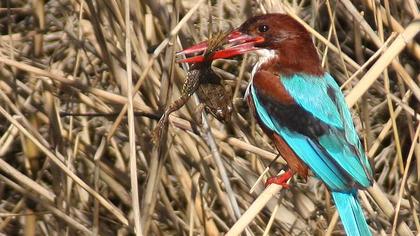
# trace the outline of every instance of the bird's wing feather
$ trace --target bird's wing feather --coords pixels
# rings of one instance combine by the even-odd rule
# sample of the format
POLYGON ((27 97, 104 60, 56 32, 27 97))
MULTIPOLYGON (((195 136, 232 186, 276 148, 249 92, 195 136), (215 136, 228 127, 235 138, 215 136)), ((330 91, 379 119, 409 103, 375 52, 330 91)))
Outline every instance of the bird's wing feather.
POLYGON ((348 188, 352 181, 363 187, 370 186, 372 172, 370 165, 363 151, 352 121, 351 115, 347 107, 343 96, 333 78, 328 73, 321 77, 300 74, 292 76, 279 78, 277 83, 281 83, 295 101, 295 105, 284 105, 263 94, 264 88, 253 87, 251 91, 257 114, 265 125, 283 137, 300 158, 332 189, 342 190, 348 188))

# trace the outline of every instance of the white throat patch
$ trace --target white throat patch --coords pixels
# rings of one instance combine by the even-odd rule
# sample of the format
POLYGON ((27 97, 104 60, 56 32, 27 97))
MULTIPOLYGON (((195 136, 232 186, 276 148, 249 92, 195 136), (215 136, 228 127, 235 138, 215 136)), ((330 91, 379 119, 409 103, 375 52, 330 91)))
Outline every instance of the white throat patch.
POLYGON ((260 49, 255 51, 255 52, 258 56, 258 60, 256 64, 254 66, 251 73, 251 81, 250 81, 246 90, 244 98, 245 98, 249 95, 251 86, 253 82, 253 79, 255 74, 263 64, 272 59, 276 56, 276 54, 275 50, 269 49, 260 49))
POLYGON ((269 49, 260 49, 256 51, 255 51, 258 56, 259 57, 257 62, 253 68, 251 76, 251 78, 253 78, 258 69, 262 66, 261 65, 272 59, 276 56, 275 50, 269 49))

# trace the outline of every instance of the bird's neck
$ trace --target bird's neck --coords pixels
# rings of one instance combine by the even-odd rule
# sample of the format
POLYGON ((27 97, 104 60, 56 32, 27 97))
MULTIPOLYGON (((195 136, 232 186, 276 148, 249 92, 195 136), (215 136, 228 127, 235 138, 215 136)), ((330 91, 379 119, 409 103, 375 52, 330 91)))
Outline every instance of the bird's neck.
POLYGON ((285 75, 287 76, 295 74, 308 74, 318 76, 322 75, 324 72, 321 65, 318 55, 315 48, 312 43, 308 44, 302 44, 292 42, 285 44, 280 45, 274 49, 263 49, 256 51, 259 55, 259 59, 254 67, 253 74, 259 70, 263 70, 268 71, 276 75, 285 75))

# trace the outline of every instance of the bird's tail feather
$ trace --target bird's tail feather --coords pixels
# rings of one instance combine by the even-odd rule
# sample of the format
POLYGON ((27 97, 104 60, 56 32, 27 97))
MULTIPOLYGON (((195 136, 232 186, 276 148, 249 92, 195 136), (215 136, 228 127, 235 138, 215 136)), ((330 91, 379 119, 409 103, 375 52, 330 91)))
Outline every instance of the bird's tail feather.
POLYGON ((370 232, 363 213, 362 209, 358 200, 356 189, 348 192, 332 192, 336 207, 340 216, 342 222, 347 235, 352 236, 370 236, 372 232, 370 232))

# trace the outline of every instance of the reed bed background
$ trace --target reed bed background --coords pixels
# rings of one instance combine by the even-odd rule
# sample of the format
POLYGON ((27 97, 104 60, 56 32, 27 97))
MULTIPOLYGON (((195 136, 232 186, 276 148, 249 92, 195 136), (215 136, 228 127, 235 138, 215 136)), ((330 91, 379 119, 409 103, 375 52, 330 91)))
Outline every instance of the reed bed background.
MULTIPOLYGON (((179 96, 186 73, 186 66, 176 64, 175 52, 206 38, 214 31, 231 29, 253 15, 269 12, 285 12, 304 23, 313 36, 324 66, 342 86, 353 112, 356 125, 369 157, 374 164, 376 185, 359 194, 370 226, 375 235, 419 235, 420 164, 419 125, 420 78, 419 69, 420 47, 416 35, 420 29, 418 0, 375 1, 371 0, 252 1, 238 0, 147 0, 141 1, 85 0, 1 0, 0 6, 0 232, 4 235, 206 235, 236 234, 256 235, 344 235, 343 229, 325 186, 312 176, 306 181, 294 177, 288 190, 275 185, 264 189, 263 181, 257 181, 277 152, 252 117, 243 96, 255 57, 251 55, 235 60, 220 60, 213 63, 215 70, 222 75, 234 90, 235 115, 231 121, 223 124, 205 113, 202 124, 195 123, 197 98, 192 96, 189 103, 171 116, 168 133, 158 145, 153 145, 151 134, 164 108, 179 96)), ((262 179, 278 173, 285 164, 280 158, 262 179)))

